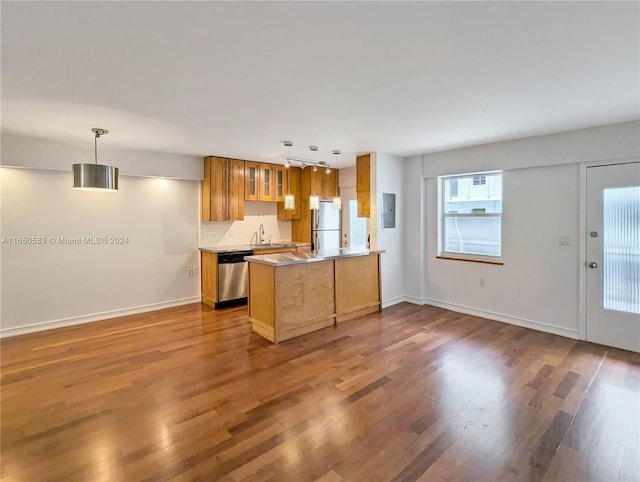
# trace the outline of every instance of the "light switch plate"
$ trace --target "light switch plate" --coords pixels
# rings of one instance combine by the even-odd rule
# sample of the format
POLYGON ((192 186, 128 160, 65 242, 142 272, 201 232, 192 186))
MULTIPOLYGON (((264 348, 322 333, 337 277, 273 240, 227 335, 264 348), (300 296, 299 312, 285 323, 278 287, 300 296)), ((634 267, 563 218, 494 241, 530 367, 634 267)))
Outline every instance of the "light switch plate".
POLYGON ((569 236, 560 236, 559 240, 559 244, 562 246, 569 246, 571 245, 570 238, 569 236))

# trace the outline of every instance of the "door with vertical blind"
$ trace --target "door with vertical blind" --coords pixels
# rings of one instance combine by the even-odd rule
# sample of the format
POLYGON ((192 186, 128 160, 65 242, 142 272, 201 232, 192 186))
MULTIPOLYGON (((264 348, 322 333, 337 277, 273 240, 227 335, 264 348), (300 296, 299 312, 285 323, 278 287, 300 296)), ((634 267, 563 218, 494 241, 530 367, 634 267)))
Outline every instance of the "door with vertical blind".
POLYGON ((367 219, 357 217, 357 201, 355 188, 351 187, 345 188, 344 186, 340 191, 342 202, 342 236, 341 247, 367 248, 367 219))
POLYGON ((640 162, 587 168, 586 235, 586 337, 588 341, 633 351, 640 352, 640 162))

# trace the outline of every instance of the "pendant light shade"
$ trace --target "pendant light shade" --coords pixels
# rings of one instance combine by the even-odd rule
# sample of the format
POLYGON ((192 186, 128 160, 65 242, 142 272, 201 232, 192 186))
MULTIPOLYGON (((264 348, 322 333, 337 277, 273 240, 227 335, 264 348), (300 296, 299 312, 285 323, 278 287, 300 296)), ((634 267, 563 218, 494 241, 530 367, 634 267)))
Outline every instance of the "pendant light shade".
POLYGON ((73 184, 73 189, 84 190, 118 191, 118 181, 119 171, 117 167, 99 164, 97 162, 97 141, 100 136, 109 133, 106 129, 95 128, 91 130, 95 135, 94 143, 95 163, 91 164, 84 163, 72 165, 74 179, 73 184))
POLYGON ((116 167, 98 164, 73 164, 74 184, 72 188, 82 190, 105 190, 118 191, 118 168, 116 167))
POLYGON ((295 210, 295 196, 292 194, 286 194, 284 198, 284 209, 287 210, 295 210))
POLYGON ((309 208, 312 210, 318 210, 319 208, 319 196, 317 195, 311 195, 309 198, 309 208))

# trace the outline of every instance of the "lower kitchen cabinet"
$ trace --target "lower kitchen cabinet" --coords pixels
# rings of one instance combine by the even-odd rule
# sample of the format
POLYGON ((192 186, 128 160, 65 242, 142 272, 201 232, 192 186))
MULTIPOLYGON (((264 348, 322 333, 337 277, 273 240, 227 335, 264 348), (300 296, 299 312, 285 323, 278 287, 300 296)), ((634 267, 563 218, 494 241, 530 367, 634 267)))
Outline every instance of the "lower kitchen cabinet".
POLYGON ((217 253, 212 253, 203 251, 201 254, 201 299, 203 303, 212 308, 215 308, 215 304, 218 300, 218 266, 217 253))

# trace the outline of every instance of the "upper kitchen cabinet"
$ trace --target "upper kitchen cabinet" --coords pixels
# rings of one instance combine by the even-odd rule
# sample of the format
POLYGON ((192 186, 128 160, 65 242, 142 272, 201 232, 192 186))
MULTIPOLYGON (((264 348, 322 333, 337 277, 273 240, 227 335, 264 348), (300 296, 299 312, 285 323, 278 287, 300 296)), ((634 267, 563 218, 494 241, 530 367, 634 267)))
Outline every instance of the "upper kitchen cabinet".
POLYGON ((277 165, 266 163, 260 163, 249 161, 245 161, 245 200, 252 201, 284 201, 284 195, 286 192, 286 178, 284 166, 277 165))
POLYGON ((329 173, 323 172, 323 182, 324 198, 328 199, 339 196, 339 169, 331 169, 329 173))
POLYGON ((245 170, 244 161, 213 156, 209 156, 204 158, 204 179, 202 183, 202 197, 201 220, 206 221, 221 221, 244 220, 245 180, 245 170))
POLYGON ((278 202, 277 209, 277 218, 280 220, 297 220, 301 219, 301 168, 292 166, 288 168, 284 168, 285 179, 284 184, 285 187, 284 194, 290 193, 294 196, 295 204, 295 210, 284 210, 284 195, 282 197, 282 202, 278 202))
POLYGON ((301 190, 302 197, 308 200, 309 195, 317 195, 322 199, 330 199, 339 195, 339 173, 337 169, 332 169, 327 173, 325 167, 319 167, 315 172, 312 167, 307 167, 302 171, 301 190))
POLYGON ((260 163, 249 161, 245 161, 244 166, 244 175, 245 189, 244 187, 245 200, 250 201, 257 201, 260 197, 260 163))
POLYGON ((370 170, 371 158, 370 154, 365 154, 356 157, 356 182, 358 217, 370 218, 371 191, 370 170))
POLYGON ((274 179, 274 165, 265 163, 259 163, 259 201, 275 201, 275 193, 276 189, 274 179))
POLYGON ((273 165, 274 188, 275 190, 275 200, 278 202, 284 202, 284 197, 287 192, 287 168, 282 165, 273 165))

